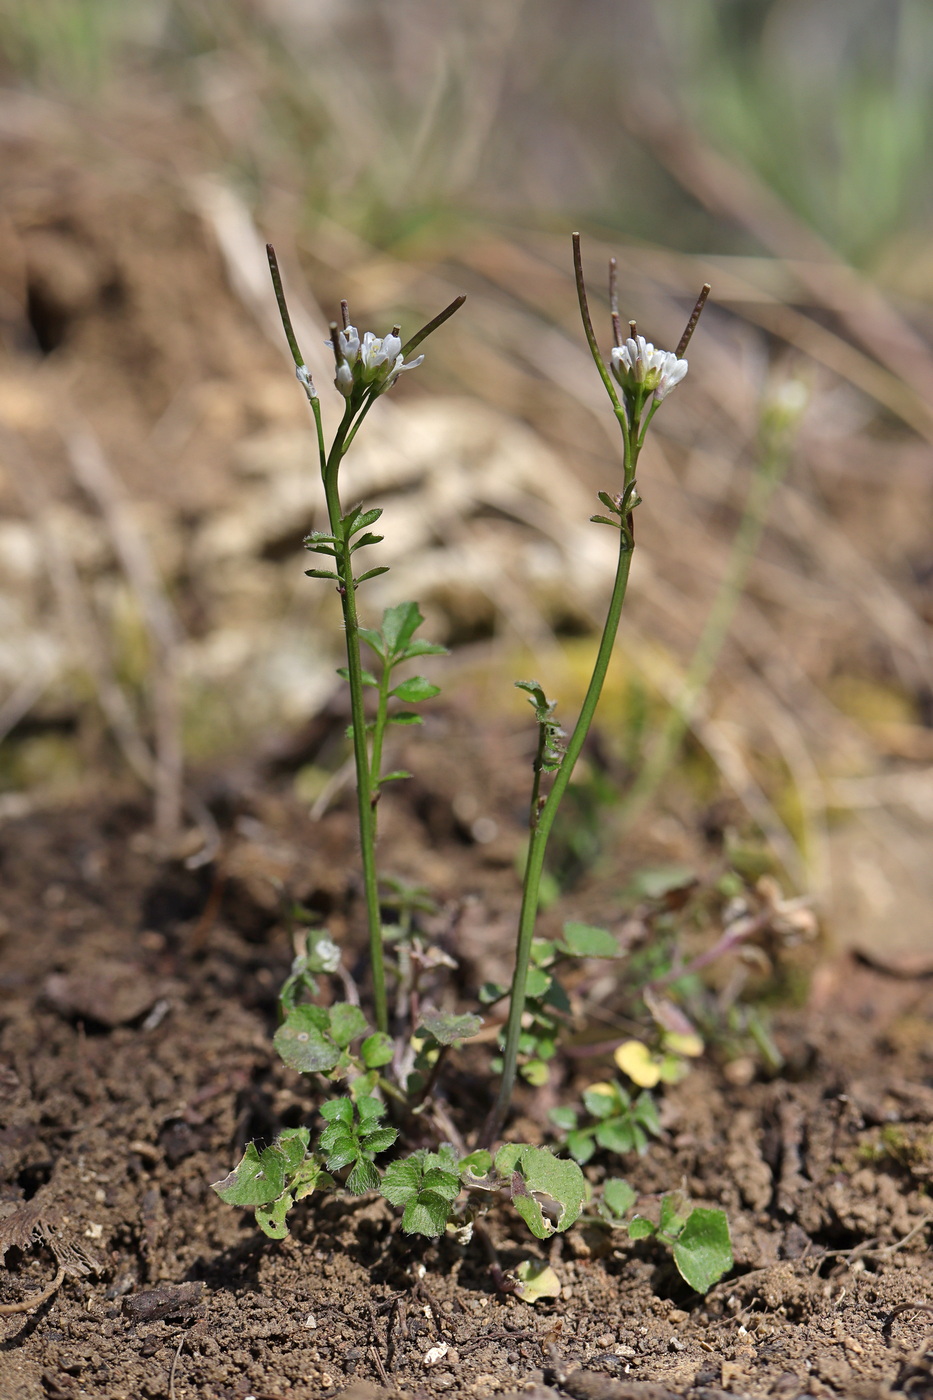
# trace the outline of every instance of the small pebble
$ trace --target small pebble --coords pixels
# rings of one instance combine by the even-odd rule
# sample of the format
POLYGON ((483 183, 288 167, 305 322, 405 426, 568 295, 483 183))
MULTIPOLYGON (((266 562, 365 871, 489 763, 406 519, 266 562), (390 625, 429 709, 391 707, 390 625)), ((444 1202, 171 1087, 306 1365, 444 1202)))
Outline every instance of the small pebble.
POLYGON ((597 1345, 605 1348, 610 1346, 615 1340, 615 1335, 610 1332, 604 1332, 597 1336, 596 1341, 597 1345))

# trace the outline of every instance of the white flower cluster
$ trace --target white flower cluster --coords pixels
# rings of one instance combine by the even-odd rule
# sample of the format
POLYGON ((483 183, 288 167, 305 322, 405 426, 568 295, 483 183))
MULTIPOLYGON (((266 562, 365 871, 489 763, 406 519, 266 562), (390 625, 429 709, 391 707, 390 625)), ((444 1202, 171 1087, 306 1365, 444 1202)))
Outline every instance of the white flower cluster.
POLYGON ((678 359, 674 353, 657 349, 639 335, 625 341, 624 345, 611 349, 611 370, 617 381, 627 394, 652 394, 659 403, 685 376, 688 369, 687 359, 678 359))
POLYGON ((378 386, 377 393, 383 393, 391 387, 402 372, 419 366, 424 358, 423 354, 407 364, 403 363, 401 338, 393 332, 380 339, 371 332, 365 332, 361 340, 357 329, 352 325, 338 332, 336 348, 332 340, 326 343, 336 349, 337 367, 335 381, 336 387, 347 398, 353 397, 354 392, 378 386))

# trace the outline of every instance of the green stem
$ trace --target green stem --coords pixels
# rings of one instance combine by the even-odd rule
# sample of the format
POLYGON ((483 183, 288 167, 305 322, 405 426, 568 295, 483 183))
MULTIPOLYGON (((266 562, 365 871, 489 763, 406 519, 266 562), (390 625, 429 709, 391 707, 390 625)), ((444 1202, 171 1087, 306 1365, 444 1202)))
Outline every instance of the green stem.
MULTIPOLYGON (((385 968, 375 852, 375 818, 368 746, 361 653, 350 540, 344 540, 338 546, 337 568, 341 578, 340 591, 345 630, 358 806, 358 817, 373 989, 374 1014, 378 1031, 388 1032, 388 1012, 385 977, 385 968)), ((331 533, 341 540, 341 508, 337 484, 339 465, 345 450, 354 411, 348 402, 323 473, 325 493, 331 533)))
POLYGON ((521 1022, 525 1004, 525 992, 547 843, 553 823, 583 747, 600 698, 617 633, 631 565, 632 550, 630 534, 623 530, 620 534, 619 558, 608 611, 592 675, 577 722, 547 798, 531 831, 525 869, 514 973, 512 981, 501 1078, 498 1096, 483 1128, 480 1144, 488 1148, 496 1141, 507 1114, 515 1082, 521 1022))

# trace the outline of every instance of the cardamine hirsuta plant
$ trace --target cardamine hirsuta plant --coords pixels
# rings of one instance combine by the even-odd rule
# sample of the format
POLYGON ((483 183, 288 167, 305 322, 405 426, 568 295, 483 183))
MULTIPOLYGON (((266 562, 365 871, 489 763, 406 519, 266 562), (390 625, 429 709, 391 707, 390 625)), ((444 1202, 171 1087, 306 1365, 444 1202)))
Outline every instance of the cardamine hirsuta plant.
MULTIPOLYGON (((517 681, 533 708, 537 734, 529 807, 529 833, 511 986, 485 985, 479 998, 486 1007, 508 1002, 501 1044, 498 1090, 483 1124, 455 1124, 439 1089, 449 1051, 480 1031, 480 1016, 439 1012, 425 995, 439 960, 420 934, 414 912, 425 895, 380 876, 376 846, 378 802, 384 786, 411 775, 384 767, 385 740, 391 726, 421 724, 417 706, 439 694, 439 687, 409 665, 446 650, 417 636, 423 618, 415 601, 386 608, 378 627, 363 625, 359 612, 367 581, 386 572, 386 566, 360 567, 362 553, 383 539, 371 531, 383 512, 340 499, 340 467, 376 401, 424 358, 413 353, 463 305, 461 295, 404 344, 398 325, 381 338, 353 326, 346 301, 331 331, 335 385, 343 400, 343 415, 327 445, 320 400, 294 335, 274 252, 267 249, 283 329, 314 418, 327 519, 304 543, 324 564, 307 575, 334 583, 342 604, 352 739, 371 978, 371 1019, 355 1001, 322 1001, 318 979, 337 973, 341 953, 324 929, 311 929, 280 995, 281 1022, 273 1043, 285 1064, 326 1086, 316 1139, 308 1127, 286 1129, 265 1149, 250 1144, 235 1171, 213 1187, 226 1203, 254 1208, 259 1226, 273 1239, 287 1235, 286 1215, 295 1203, 317 1190, 376 1191, 402 1210, 402 1230, 435 1238, 446 1231, 465 1243, 475 1230, 491 1252, 481 1217, 505 1194, 533 1234, 542 1239, 575 1223, 588 1205, 590 1191, 577 1160, 560 1158, 548 1146, 501 1141, 519 1072, 532 1084, 544 1083, 570 1006, 558 974, 573 959, 619 957, 617 942, 607 931, 571 921, 557 940, 537 939, 535 929, 549 836, 594 718, 617 633, 634 550, 638 463, 649 427, 666 398, 688 373, 684 354, 710 289, 704 287, 675 352, 657 349, 630 323, 624 336, 618 308, 615 261, 609 263, 612 343, 606 363, 591 322, 578 236, 572 236, 575 277, 585 337, 622 434, 622 471, 617 489, 598 492, 602 510, 591 519, 617 532, 617 567, 593 671, 576 724, 567 735, 539 681, 517 681)), ((636 1194, 624 1182, 613 1181, 587 1219, 641 1238, 651 1233, 672 1247, 677 1266, 692 1286, 705 1292, 732 1264, 725 1215, 665 1196, 659 1224, 635 1214, 636 1194)), ((641 1096, 629 1138, 594 1128, 594 1145, 628 1142, 643 1151, 653 1123, 651 1101, 641 1096)), ((508 1279, 491 1258, 500 1288, 523 1292, 522 1279, 508 1279)))

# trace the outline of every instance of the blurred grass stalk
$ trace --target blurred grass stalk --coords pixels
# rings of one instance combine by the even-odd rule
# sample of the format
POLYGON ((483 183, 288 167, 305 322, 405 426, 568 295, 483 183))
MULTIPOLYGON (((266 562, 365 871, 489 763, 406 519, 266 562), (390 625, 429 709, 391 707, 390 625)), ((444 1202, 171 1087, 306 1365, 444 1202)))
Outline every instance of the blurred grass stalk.
POLYGON ((749 571, 758 551, 771 502, 792 460, 796 431, 807 400, 807 391, 802 381, 789 379, 766 398, 760 413, 758 449, 744 510, 729 553, 724 575, 691 659, 679 693, 635 779, 620 804, 618 815, 620 831, 629 830, 653 799, 664 780, 676 762, 701 697, 708 688, 747 585, 749 571))
MULTIPOLYGON (((168 91, 184 106, 199 108, 225 142, 228 165, 259 194, 287 171, 309 220, 324 213, 379 246, 400 245, 442 228, 468 230, 477 217, 563 225, 569 215, 664 243, 707 241, 711 225, 626 127, 626 110, 676 103, 682 121, 714 148, 749 165, 788 207, 852 264, 902 278, 902 254, 923 245, 933 197, 927 153, 933 137, 933 11, 926 0, 640 0, 600 0, 582 9, 574 0, 553 0, 545 26, 527 0, 391 0, 41 0, 1 0, 0 43, 7 75, 55 97, 98 100, 106 88, 168 91)), ((718 237, 734 243, 734 230, 719 228, 718 237)))

